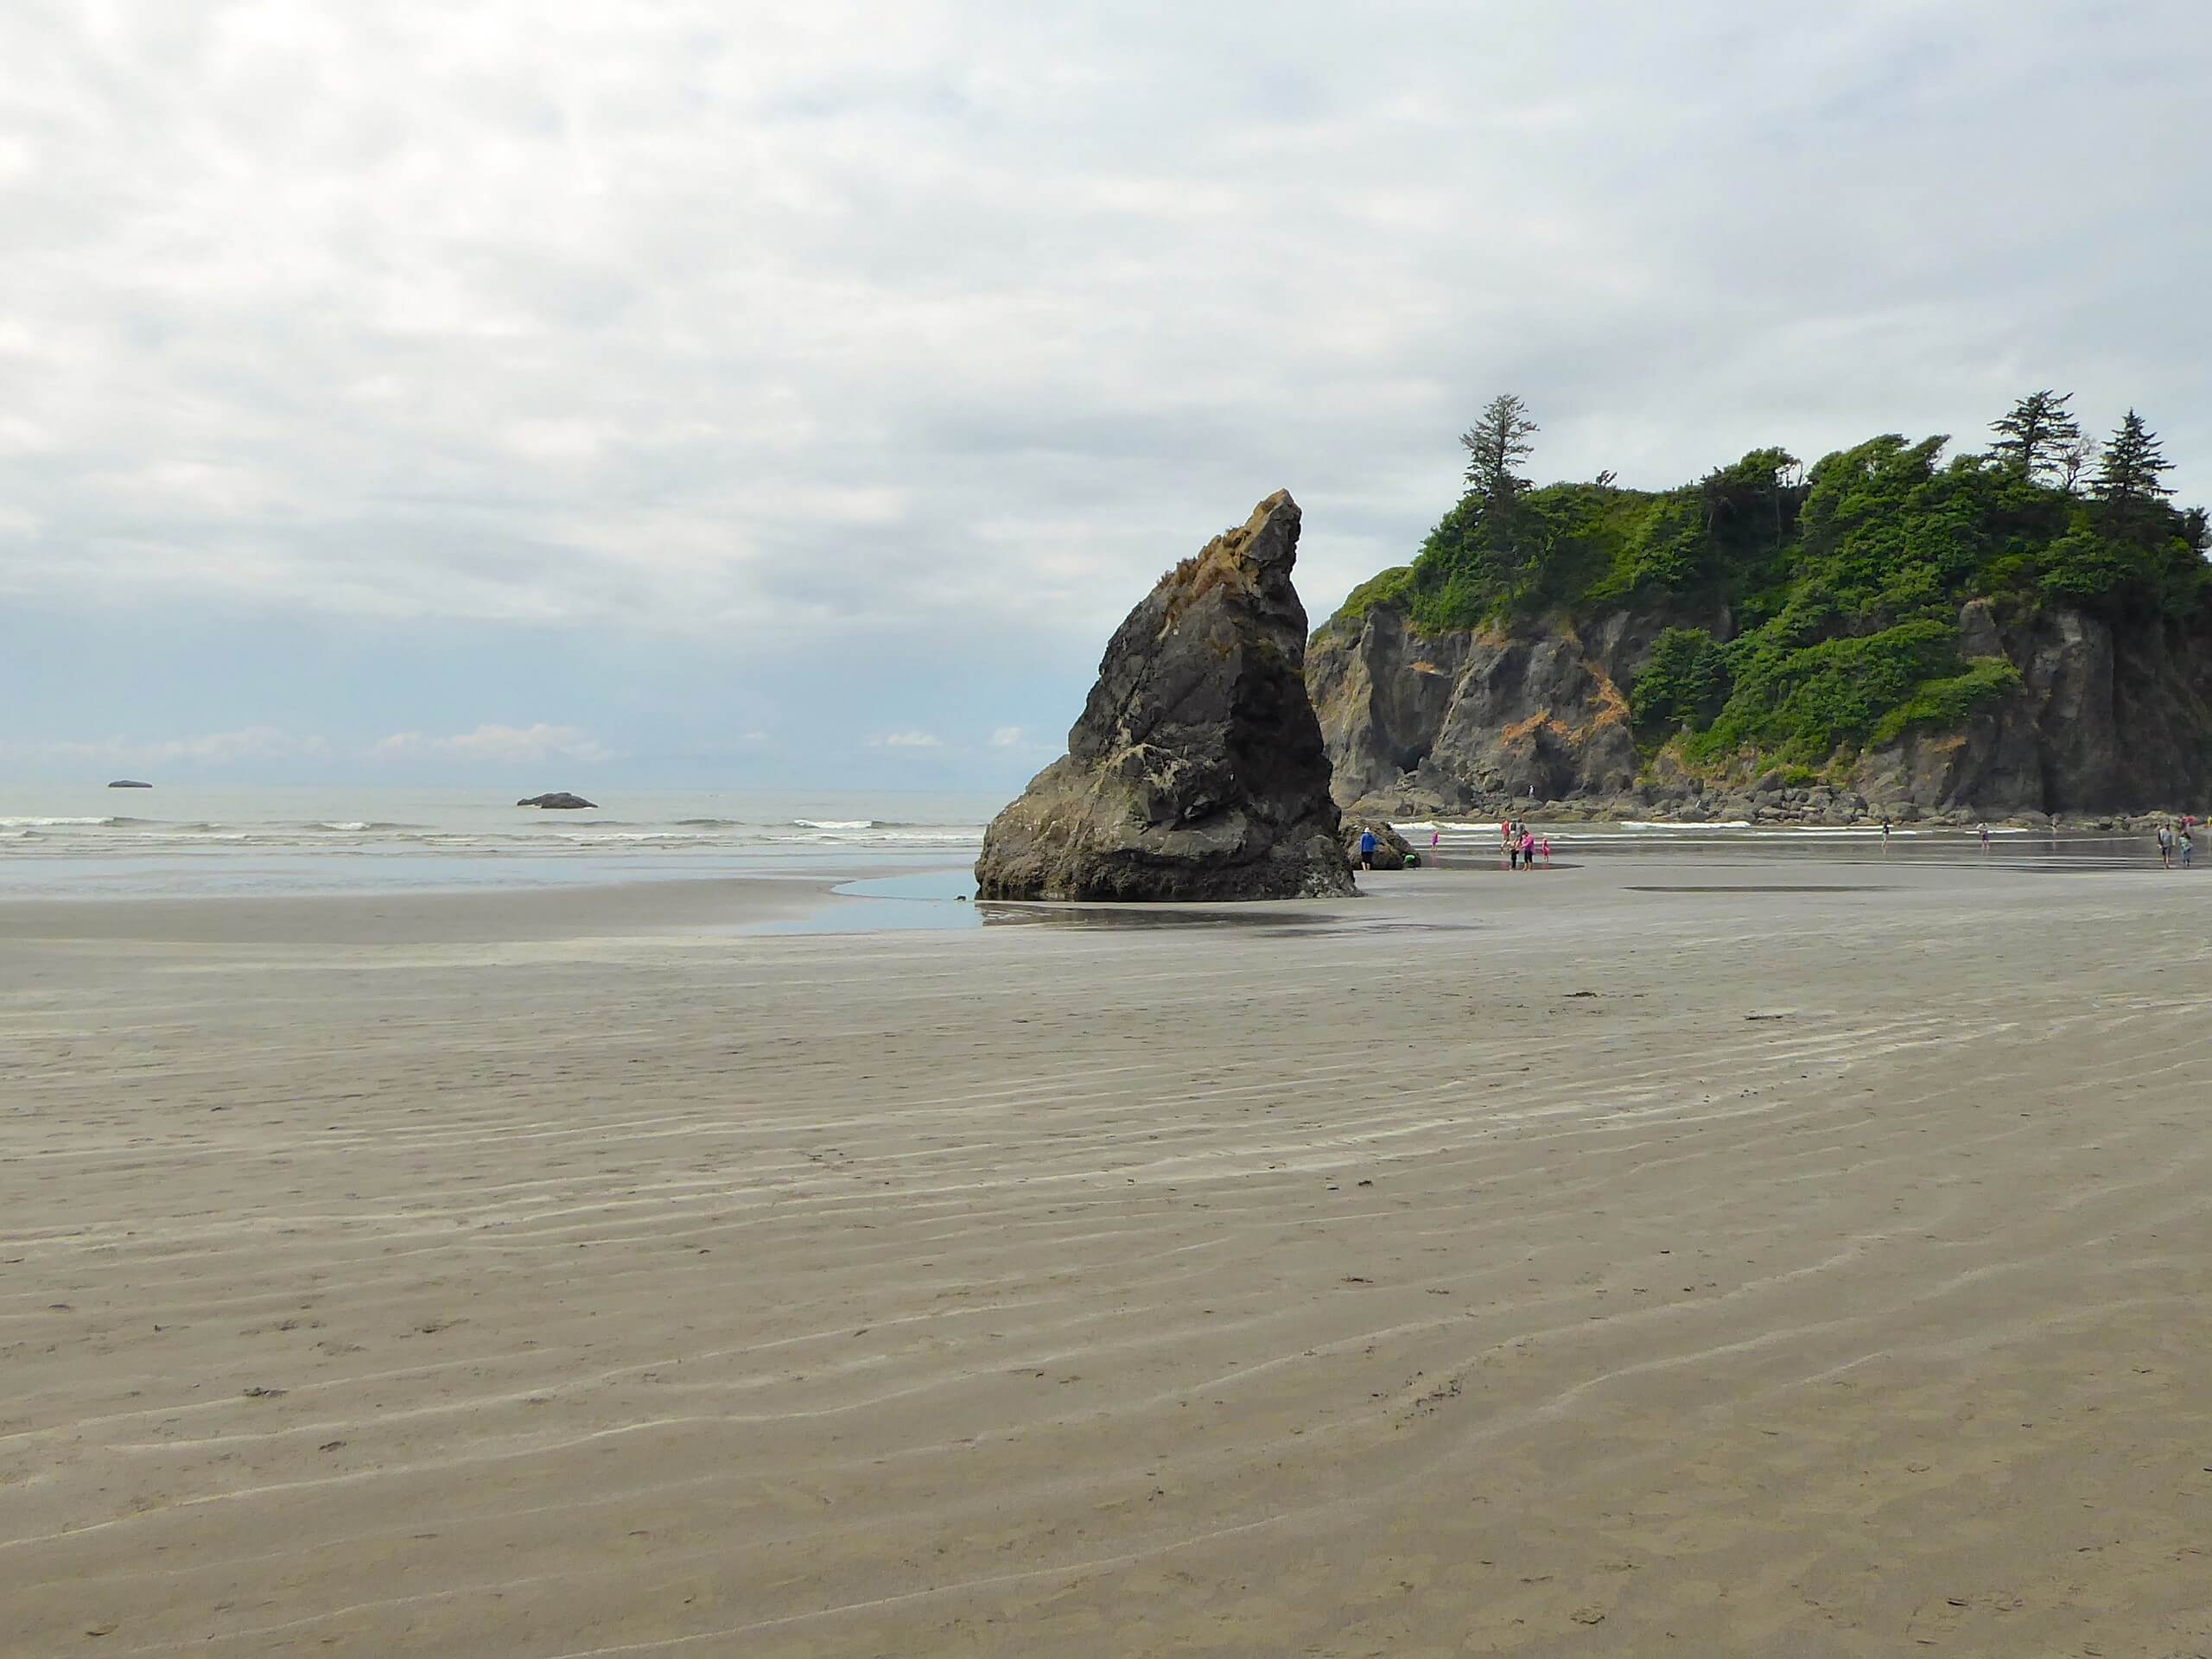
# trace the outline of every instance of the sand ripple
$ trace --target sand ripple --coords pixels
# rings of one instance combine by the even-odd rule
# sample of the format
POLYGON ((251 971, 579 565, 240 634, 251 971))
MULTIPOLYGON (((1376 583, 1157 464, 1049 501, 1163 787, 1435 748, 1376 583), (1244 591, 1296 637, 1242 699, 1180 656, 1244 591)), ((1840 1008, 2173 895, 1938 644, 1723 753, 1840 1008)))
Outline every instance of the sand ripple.
POLYGON ((2212 1275, 2212 1157, 2194 1088, 2206 1028, 2199 929, 2158 880, 1918 876, 1910 893, 1628 894, 1628 868, 1548 879, 1541 898, 1435 874, 1365 913, 1475 922, 1475 931, 1058 932, 256 950, 207 967, 122 938, 17 951, 0 971, 7 1103, 0 1146, 0 1569, 10 1653, 466 1655, 1370 1653, 2194 1652, 2212 1640, 2212 1397, 2201 1384, 2212 1275))

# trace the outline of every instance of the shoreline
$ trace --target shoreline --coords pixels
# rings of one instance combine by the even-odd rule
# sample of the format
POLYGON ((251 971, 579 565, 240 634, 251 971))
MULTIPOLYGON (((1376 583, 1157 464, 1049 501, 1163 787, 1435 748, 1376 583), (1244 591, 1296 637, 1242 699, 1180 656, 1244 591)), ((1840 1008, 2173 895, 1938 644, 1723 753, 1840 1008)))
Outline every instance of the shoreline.
MULTIPOLYGON (((1809 812, 1786 813, 1742 798, 1716 801, 1711 808, 1691 816, 1669 817, 1659 804, 1588 805, 1572 800, 1497 804, 1489 808, 1444 809, 1440 804, 1421 804, 1384 796, 1389 810, 1370 797, 1342 810, 1344 818, 1386 817, 1394 823, 1495 823, 1502 817, 1559 826, 1641 826, 1670 829, 1722 828, 1764 833, 1879 833, 1886 815, 1878 809, 1862 808, 1835 816, 1809 812)), ((1971 835, 1984 823, 1993 831, 2075 837, 2148 834, 2162 824, 2179 824, 2186 816, 2201 825, 2208 819, 2181 808, 2050 814, 1978 812, 1971 809, 1923 809, 1906 806, 1886 817, 1897 833, 1971 835)))
MULTIPOLYGON (((196 893, 106 892, 48 896, 0 890, 0 944, 131 942, 219 946, 518 943, 616 936, 747 938, 780 934, 967 931, 980 925, 1055 922, 1097 926, 1218 919, 1259 921, 1306 901, 1171 905, 1097 901, 1021 904, 976 901, 965 856, 816 857, 771 873, 601 868, 587 880, 488 882, 461 887, 406 884, 339 890, 196 893)), ((1955 875, 2188 874, 2178 862, 2167 873, 2142 837, 2049 837, 2026 831, 1997 832, 1986 850, 1971 836, 1900 833, 1889 842, 1863 829, 1737 830, 1686 824, 1635 836, 1554 832, 1555 861, 1539 873, 1584 872, 1626 893, 1638 890, 1636 879, 1673 881, 1695 870, 1763 872, 1796 879, 1827 868, 1859 880, 1877 872, 1940 892, 1955 875)), ((1361 901, 1408 899, 1450 907, 1453 880, 1491 874, 1503 857, 1482 826, 1450 825, 1436 849, 1420 838, 1429 824, 1403 823, 1423 864, 1417 871, 1379 871, 1363 877, 1361 901)))
POLYGON ((232 954, 272 949, 314 954, 364 947, 537 944, 616 939, 758 942, 776 938, 960 932, 1016 926, 1094 930, 1226 927, 1287 928, 1458 926, 1463 907, 1486 926, 1526 908, 1541 914, 1563 880, 1626 895, 1706 891, 1786 893, 1828 879, 1846 884, 1833 889, 1952 894, 2003 878, 2189 876, 2195 871, 2159 868, 2154 852, 2076 842, 2048 851, 2040 837, 1993 839, 1988 849, 1925 839, 1883 844, 1878 837, 1764 833, 1699 840, 1666 836, 1606 846, 1607 837, 1560 837, 1553 861, 1529 872, 1554 880, 1492 884, 1507 869, 1497 847, 1475 835, 1432 849, 1418 842, 1419 868, 1363 874, 1356 899, 1179 903, 975 901, 969 865, 951 860, 839 860, 837 868, 734 875, 641 869, 601 881, 270 893, 111 893, 45 898, 0 893, 0 944, 15 947, 195 946, 232 954))

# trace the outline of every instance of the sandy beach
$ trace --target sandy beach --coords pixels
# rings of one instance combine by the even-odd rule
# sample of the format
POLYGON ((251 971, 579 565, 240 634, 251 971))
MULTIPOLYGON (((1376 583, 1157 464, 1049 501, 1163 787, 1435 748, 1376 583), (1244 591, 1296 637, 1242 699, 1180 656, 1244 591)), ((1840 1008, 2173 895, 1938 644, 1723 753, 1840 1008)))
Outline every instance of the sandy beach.
POLYGON ((0 905, 0 1650, 10 1655, 911 1656, 915 1655, 2190 1655, 2212 1651, 2212 1135, 2202 1104, 2212 875, 1713 859, 1606 861, 1522 877, 1452 868, 1370 878, 1363 901, 1260 908, 1234 924, 746 937, 724 929, 791 911, 798 888, 720 882, 474 899, 0 905))

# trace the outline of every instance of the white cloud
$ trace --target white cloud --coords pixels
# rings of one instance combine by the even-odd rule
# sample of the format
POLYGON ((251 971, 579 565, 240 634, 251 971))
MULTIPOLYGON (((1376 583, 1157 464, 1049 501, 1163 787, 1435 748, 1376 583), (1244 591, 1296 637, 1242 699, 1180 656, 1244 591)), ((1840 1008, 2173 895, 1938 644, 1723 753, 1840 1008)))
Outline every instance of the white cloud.
MULTIPOLYGON (((1782 29, 1754 26, 1739 0, 1517 8, 1144 0, 732 7, 710 0, 615 8, 584 0, 289 0, 280 4, 16 0, 0 8, 0 601, 81 616, 192 602, 284 639, 394 618, 505 637, 575 628, 645 660, 665 640, 772 678, 794 657, 834 657, 858 707, 950 731, 962 715, 912 671, 1006 683, 1006 707, 1096 647, 1161 570, 1281 485, 1307 509, 1299 581, 1313 611, 1412 550, 1458 492, 1457 434, 1490 392, 1519 391, 1543 423, 1536 473, 1669 485, 1770 441, 1807 455, 1884 430, 1977 432, 2022 389, 2056 385, 2099 426, 2133 403, 2165 436, 2185 499, 2212 489, 2212 314, 2195 291, 2212 252, 2212 149, 2190 142, 2212 54, 2212 11, 2190 0, 2137 0, 2119 28, 2100 9, 1841 0, 1782 29)), ((186 725, 302 717, 280 664, 244 694, 162 710, 186 725)), ((421 725, 418 709, 370 715, 364 689, 332 730, 421 725)), ((664 711, 627 705, 636 723, 609 741, 643 753, 664 711)), ((796 700, 774 728, 794 750, 821 741, 796 700)), ((359 664, 364 688, 407 663, 397 651, 359 664)))
POLYGON ((942 740, 933 734, 917 730, 874 736, 868 739, 868 745, 872 747, 902 749, 931 749, 942 747, 942 740))
POLYGON ((43 739, 0 741, 0 755, 29 760, 225 765, 234 762, 325 756, 331 751, 320 735, 295 734, 267 726, 168 739, 135 739, 116 736, 96 740, 43 739))
POLYGON ((1011 748, 1022 746, 1024 742, 1024 728, 1019 726, 1004 726, 994 729, 989 741, 994 748, 1011 748))
POLYGON ((243 760, 322 755, 327 749, 325 740, 317 734, 296 734, 272 728, 257 727, 157 743, 149 752, 156 758, 224 763, 243 760))
POLYGON ((586 731, 576 728, 540 722, 524 728, 488 723, 461 734, 435 737, 418 732, 397 733, 379 739, 371 751, 378 758, 424 757, 519 763, 558 760, 599 763, 616 757, 586 731))

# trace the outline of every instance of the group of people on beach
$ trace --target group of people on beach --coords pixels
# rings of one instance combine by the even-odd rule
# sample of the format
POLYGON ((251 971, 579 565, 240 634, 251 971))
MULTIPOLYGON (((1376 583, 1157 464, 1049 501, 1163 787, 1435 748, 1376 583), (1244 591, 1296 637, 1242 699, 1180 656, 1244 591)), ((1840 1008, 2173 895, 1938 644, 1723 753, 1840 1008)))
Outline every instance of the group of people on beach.
MULTIPOLYGON (((2163 867, 2169 869, 2175 868, 2177 855, 2180 868, 2193 868, 2194 833, 2199 823, 2193 815, 2183 815, 2177 825, 2160 823, 2155 831, 2155 844, 2163 867)), ((1986 855, 1991 850, 1991 831, 1986 821, 1976 825, 1981 851, 1986 855)), ((2058 849, 2059 819, 2055 814, 2050 817, 2051 850, 2058 849)), ((1885 843, 1890 832, 1889 820, 1884 819, 1882 832, 1885 843)))
POLYGON ((1539 839, 1527 824, 1509 820, 1500 823, 1501 850, 1507 858, 1510 869, 1533 869, 1540 854, 1547 868, 1551 863, 1551 845, 1548 835, 1539 839))

